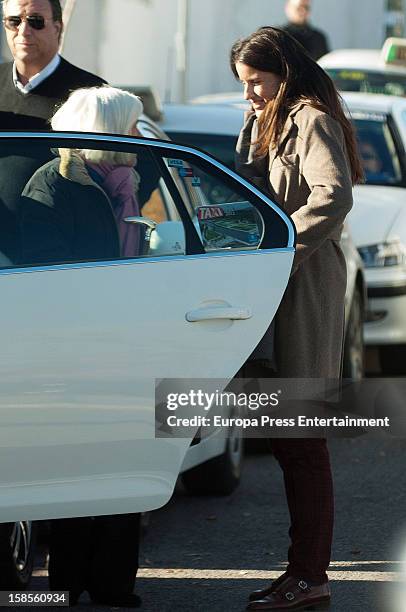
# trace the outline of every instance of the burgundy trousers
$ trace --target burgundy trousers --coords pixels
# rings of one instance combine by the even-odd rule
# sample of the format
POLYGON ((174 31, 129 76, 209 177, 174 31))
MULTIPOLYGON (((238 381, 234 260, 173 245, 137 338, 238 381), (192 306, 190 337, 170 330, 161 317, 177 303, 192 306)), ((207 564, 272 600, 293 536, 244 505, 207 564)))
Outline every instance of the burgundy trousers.
MULTIPOLYGON (((333 532, 334 510, 333 483, 328 449, 326 440, 317 438, 273 438, 270 440, 273 453, 283 472, 285 488, 291 523, 289 531, 291 542, 288 553, 288 574, 318 584, 327 581, 326 571, 330 562, 333 532)), ((276 376, 275 372, 252 361, 247 361, 236 376, 250 380, 258 378, 270 378, 276 376)), ((253 390, 257 390, 254 383, 253 390)))
POLYGON ((330 562, 334 514, 333 484, 328 450, 326 440, 311 438, 303 439, 279 438, 271 440, 272 451, 283 471, 285 487, 291 522, 289 532, 291 543, 288 553, 288 574, 318 584, 327 581, 326 571, 330 562))

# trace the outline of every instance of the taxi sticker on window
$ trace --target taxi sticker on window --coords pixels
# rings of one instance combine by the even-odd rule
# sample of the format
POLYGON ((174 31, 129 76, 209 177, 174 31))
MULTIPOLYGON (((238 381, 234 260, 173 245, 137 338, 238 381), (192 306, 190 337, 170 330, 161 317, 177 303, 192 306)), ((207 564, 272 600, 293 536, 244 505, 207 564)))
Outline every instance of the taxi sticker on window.
POLYGON ((198 219, 202 220, 222 217, 226 216, 225 215, 225 214, 221 207, 215 206, 204 206, 197 209, 198 219))
POLYGON ((200 230, 204 246, 208 249, 231 248, 239 248, 244 247, 253 248, 257 248, 261 240, 262 234, 263 224, 255 208, 248 202, 234 202, 232 203, 226 203, 220 206, 202 206, 197 209, 197 216, 200 230))
POLYGON ((193 177, 191 183, 192 186, 195 187, 200 186, 201 182, 200 178, 198 177, 193 177))
POLYGON ((184 167, 179 169, 179 176, 182 177, 192 177, 193 175, 193 169, 191 168, 186 168, 184 167))
POLYGON ((171 167, 183 168, 184 167, 184 163, 183 160, 179 159, 169 159, 168 162, 168 166, 171 167))

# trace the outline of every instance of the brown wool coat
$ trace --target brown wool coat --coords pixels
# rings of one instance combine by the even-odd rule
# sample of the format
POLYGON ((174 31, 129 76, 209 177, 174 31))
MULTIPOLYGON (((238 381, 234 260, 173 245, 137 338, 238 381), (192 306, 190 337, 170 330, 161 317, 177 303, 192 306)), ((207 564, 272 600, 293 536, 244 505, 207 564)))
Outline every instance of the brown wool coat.
POLYGON ((256 116, 248 114, 237 145, 237 168, 242 174, 270 192, 271 196, 291 217, 296 227, 297 235, 296 253, 291 277, 275 319, 275 357, 278 373, 281 377, 320 377, 337 378, 340 373, 344 323, 344 299, 346 287, 346 263, 339 244, 343 223, 352 206, 352 187, 350 169, 341 126, 328 115, 302 102, 293 108, 288 118, 277 149, 270 149, 268 158, 260 160, 253 157, 254 145, 249 144, 256 139, 256 116))

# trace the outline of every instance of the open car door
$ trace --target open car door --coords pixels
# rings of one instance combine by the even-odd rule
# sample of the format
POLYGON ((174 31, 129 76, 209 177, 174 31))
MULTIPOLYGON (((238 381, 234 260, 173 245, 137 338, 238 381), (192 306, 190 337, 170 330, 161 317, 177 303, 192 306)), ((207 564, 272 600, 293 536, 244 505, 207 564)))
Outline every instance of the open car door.
MULTIPOLYGON (((232 378, 252 352, 272 320, 288 282, 294 254, 294 226, 288 217, 258 189, 204 153, 168 142, 81 134, 0 134, 0 139, 1 155, 24 156, 48 148, 50 160, 58 151, 88 150, 126 155, 136 166, 139 178, 135 182, 142 214, 121 221, 139 228, 139 241, 133 256, 81 260, 67 257, 62 261, 45 255, 49 232, 37 237, 40 256, 0 268, 1 317, 0 390, 0 522, 147 511, 164 505, 170 498, 190 440, 155 438, 155 379, 232 378), (226 195, 220 205, 214 195, 220 192, 226 195)), ((35 190, 30 191, 29 207, 41 211, 35 219, 41 226, 50 210, 35 190)), ((30 245, 36 245, 34 222, 28 228, 30 245)), ((76 208, 90 204, 86 199, 76 208)))

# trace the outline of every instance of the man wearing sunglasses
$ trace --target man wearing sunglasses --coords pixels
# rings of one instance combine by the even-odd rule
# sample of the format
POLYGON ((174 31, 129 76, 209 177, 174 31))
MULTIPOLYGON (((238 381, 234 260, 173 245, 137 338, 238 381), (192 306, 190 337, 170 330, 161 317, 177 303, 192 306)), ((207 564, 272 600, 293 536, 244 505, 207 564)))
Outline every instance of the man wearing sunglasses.
MULTIPOLYGON (((14 61, 0 65, 0 129, 35 130, 50 130, 49 120, 59 105, 67 99, 71 91, 84 87, 99 86, 106 82, 99 77, 73 65, 60 56, 58 52, 63 26, 60 0, 6 0, 2 3, 3 13, 3 23, 9 47, 14 61)), ((4 253, 13 261, 18 260, 18 249, 16 211, 22 189, 35 170, 48 160, 49 152, 44 152, 44 156, 0 155, 0 251, 4 253), (10 182, 10 175, 14 180, 10 182)))

